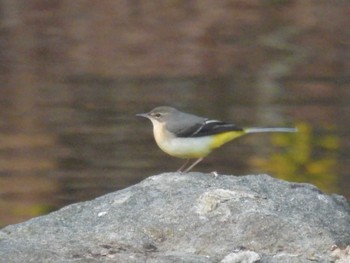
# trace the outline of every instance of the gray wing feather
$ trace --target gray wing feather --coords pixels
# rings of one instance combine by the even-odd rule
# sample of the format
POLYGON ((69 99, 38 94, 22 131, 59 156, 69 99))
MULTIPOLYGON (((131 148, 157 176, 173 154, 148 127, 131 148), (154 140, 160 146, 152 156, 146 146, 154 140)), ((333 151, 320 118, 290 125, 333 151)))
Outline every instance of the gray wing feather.
POLYGON ((193 115, 181 112, 168 122, 166 126, 167 130, 168 130, 173 133, 178 137, 191 137, 191 135, 195 133, 200 129, 207 119, 193 115))
POLYGON ((190 114, 184 113, 176 115, 175 119, 171 120, 166 127, 169 131, 173 133, 178 137, 199 137, 212 135, 221 133, 229 131, 243 131, 243 129, 238 127, 233 124, 231 124, 216 120, 209 120, 205 118, 199 117, 190 114))

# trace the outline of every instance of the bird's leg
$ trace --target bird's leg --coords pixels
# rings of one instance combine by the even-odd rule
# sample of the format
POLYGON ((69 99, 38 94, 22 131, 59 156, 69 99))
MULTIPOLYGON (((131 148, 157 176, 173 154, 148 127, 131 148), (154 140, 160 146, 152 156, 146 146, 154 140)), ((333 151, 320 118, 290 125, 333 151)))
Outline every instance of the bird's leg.
POLYGON ((183 165, 176 171, 178 172, 182 172, 182 171, 186 166, 189 162, 190 160, 191 159, 187 159, 183 165))
POLYGON ((198 159, 194 162, 194 163, 187 168, 184 172, 185 173, 189 172, 192 168, 204 159, 203 157, 198 159))

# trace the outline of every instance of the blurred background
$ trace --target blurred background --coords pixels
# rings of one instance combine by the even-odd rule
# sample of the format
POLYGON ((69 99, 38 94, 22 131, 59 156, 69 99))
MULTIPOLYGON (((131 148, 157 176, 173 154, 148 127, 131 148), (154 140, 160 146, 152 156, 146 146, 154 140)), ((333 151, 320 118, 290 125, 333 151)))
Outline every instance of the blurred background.
POLYGON ((156 0, 150 1, 128 0, 27 0, 0 0, 0 226, 16 223, 57 209, 68 204, 93 198, 132 185, 149 176, 178 169, 184 161, 163 154, 154 143, 150 121, 135 117, 136 113, 146 112, 159 105, 170 105, 187 112, 235 123, 240 126, 299 126, 299 134, 259 134, 243 137, 215 151, 193 170, 237 175, 267 173, 274 177, 296 182, 308 182, 317 185, 323 192, 340 194, 350 199, 350 134, 350 29, 350 2, 346 0, 325 1, 281 0, 156 0))

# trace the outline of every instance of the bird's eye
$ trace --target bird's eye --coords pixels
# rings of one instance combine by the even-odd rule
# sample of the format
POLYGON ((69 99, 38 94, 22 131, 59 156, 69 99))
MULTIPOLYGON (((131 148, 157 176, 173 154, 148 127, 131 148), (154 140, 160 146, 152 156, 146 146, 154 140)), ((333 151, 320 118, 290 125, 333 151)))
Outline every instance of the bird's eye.
POLYGON ((155 113, 154 116, 156 118, 160 118, 161 116, 161 114, 159 113, 155 113))

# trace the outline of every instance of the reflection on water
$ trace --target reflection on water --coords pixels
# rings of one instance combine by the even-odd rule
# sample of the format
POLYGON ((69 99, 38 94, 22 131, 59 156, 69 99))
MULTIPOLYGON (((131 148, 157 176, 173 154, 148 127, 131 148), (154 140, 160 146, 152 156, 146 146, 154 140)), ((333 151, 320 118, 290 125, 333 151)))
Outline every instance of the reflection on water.
MULTIPOLYGON (((98 196, 133 184, 151 175, 169 171, 174 171, 184 162, 166 155, 160 151, 153 140, 152 130, 149 122, 135 117, 135 113, 145 111, 153 107, 142 104, 120 107, 112 101, 118 101, 118 96, 108 97, 113 91, 105 89, 96 91, 95 97, 81 89, 79 104, 74 98, 70 103, 40 106, 47 116, 41 120, 47 125, 44 129, 33 128, 26 130, 16 127, 18 119, 9 123, 13 132, 4 131, 1 137, 1 174, 0 178, 1 192, 1 224, 16 222, 57 209, 62 206, 74 202, 91 199, 98 196), (62 115, 61 111, 70 113, 62 115)), ((350 198, 349 181, 346 177, 346 169, 341 171, 340 167, 349 168, 348 163, 340 153, 349 154, 341 142, 344 138, 339 134, 340 124, 330 123, 325 127, 320 124, 316 127, 305 121, 300 122, 303 118, 298 113, 298 105, 277 105, 254 108, 246 97, 246 103, 239 105, 212 105, 210 101, 202 98, 201 102, 183 109, 197 114, 239 123, 246 126, 298 126, 300 132, 296 134, 252 134, 238 139, 216 150, 194 169, 197 171, 210 172, 214 170, 224 174, 239 174, 268 173, 276 177, 297 182, 311 182, 326 192, 342 194, 350 198), (269 122, 255 117, 265 115, 259 111, 266 112, 269 122), (211 107, 202 108, 203 101, 211 107)), ((155 100, 154 105, 162 103, 155 100)), ((160 87, 155 93, 162 92, 160 87)), ((132 101, 132 94, 128 101, 132 101)))
POLYGON ((213 7, 207 2, 200 7, 188 0, 174 5, 148 5, 141 1, 126 3, 119 1, 105 2, 92 6, 85 1, 40 3, 4 1, 2 6, 6 12, 1 13, 2 31, 0 77, 1 82, 0 109, 0 226, 17 222, 55 210, 70 203, 91 199, 103 194, 129 186, 151 175, 176 170, 184 162, 161 153, 153 140, 151 125, 148 121, 136 118, 134 114, 147 111, 159 105, 173 106, 181 110, 246 126, 299 126, 299 134, 253 134, 238 139, 215 151, 196 167, 195 171, 236 174, 268 173, 275 177, 298 182, 311 182, 326 192, 342 194, 350 198, 350 178, 348 174, 350 156, 349 123, 350 107, 348 43, 343 24, 350 24, 345 5, 346 1, 307 3, 300 1, 258 1, 254 3, 223 1, 213 7))
POLYGON ((257 166, 271 174, 278 174, 281 179, 298 182, 308 182, 316 185, 326 192, 330 193, 339 191, 338 187, 339 179, 337 168, 339 166, 338 153, 340 149, 339 139, 330 128, 325 134, 320 135, 314 134, 311 126, 305 123, 298 124, 300 133, 295 137, 279 135, 272 136, 272 143, 276 148, 277 151, 269 156, 267 159, 257 159, 253 160, 257 166), (279 152, 277 148, 281 148, 279 152))

